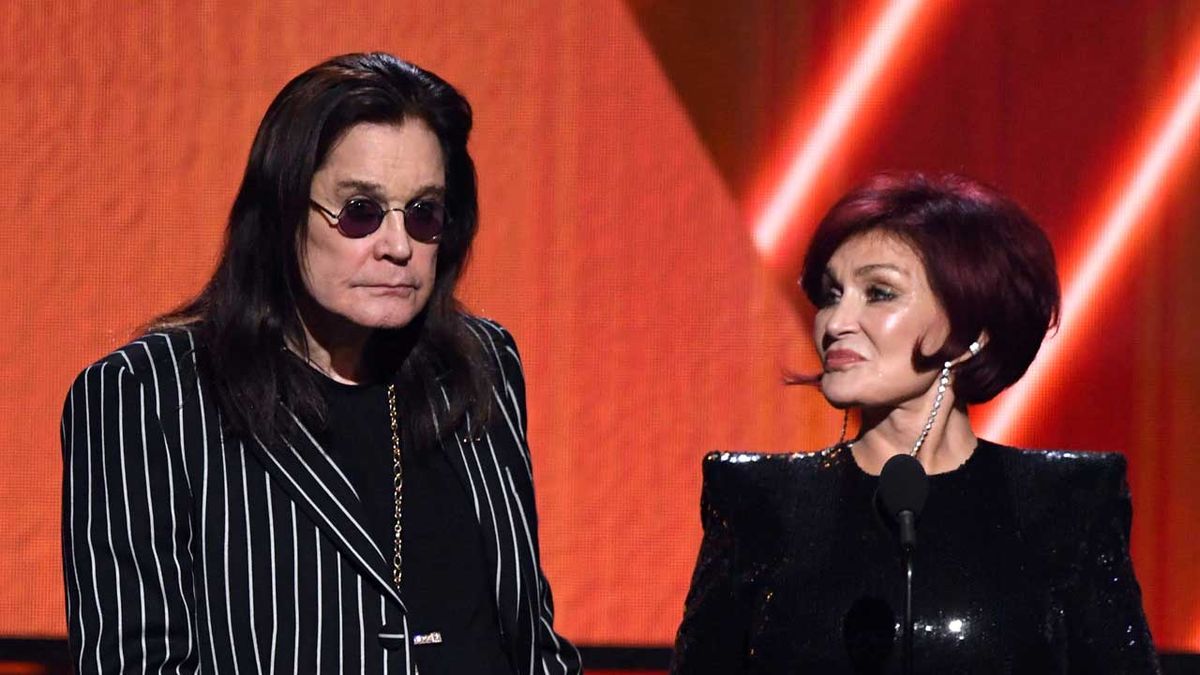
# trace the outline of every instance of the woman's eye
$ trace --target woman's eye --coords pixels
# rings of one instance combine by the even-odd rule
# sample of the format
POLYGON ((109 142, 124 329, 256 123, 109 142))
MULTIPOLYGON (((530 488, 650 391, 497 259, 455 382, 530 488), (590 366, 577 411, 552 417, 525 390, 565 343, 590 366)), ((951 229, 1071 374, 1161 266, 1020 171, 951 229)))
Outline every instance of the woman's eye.
POLYGON ((895 291, 889 288, 877 286, 872 286, 867 289, 867 299, 871 302, 879 302, 892 300, 897 297, 895 291))
POLYGON ((826 307, 837 303, 841 296, 841 292, 840 289, 832 288, 826 288, 821 291, 821 295, 818 299, 818 303, 820 307, 826 307))

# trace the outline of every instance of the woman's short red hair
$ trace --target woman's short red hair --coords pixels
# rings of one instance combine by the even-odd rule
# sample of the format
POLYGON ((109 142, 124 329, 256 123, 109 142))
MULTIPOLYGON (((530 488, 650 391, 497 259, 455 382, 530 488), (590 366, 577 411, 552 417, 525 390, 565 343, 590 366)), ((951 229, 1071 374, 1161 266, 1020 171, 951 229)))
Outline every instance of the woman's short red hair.
POLYGON ((1044 232, 1019 206, 992 188, 955 174, 888 173, 876 175, 840 199, 820 222, 805 257, 800 286, 814 306, 822 294, 822 278, 830 258, 846 240, 871 232, 891 235, 909 245, 923 261, 929 284, 949 319, 950 333, 944 344, 932 355, 922 355, 919 344, 914 352, 914 365, 920 370, 933 369, 963 353, 983 332, 988 338, 982 352, 957 367, 953 386, 957 401, 964 404, 986 402, 1019 379, 1033 361, 1047 332, 1056 325, 1060 309, 1060 291, 1053 250, 1044 232))

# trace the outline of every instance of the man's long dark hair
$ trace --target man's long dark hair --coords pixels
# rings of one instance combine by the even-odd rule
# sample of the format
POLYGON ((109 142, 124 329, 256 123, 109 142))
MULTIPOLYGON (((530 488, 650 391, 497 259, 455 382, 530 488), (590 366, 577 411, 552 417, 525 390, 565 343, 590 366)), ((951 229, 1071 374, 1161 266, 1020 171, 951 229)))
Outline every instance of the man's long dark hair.
POLYGON ((153 327, 189 326, 197 340, 197 363, 228 424, 238 432, 272 445, 292 438, 296 428, 292 413, 307 425, 322 425, 327 414, 315 371, 285 347, 306 351, 307 341, 297 308, 305 293, 300 270, 312 179, 336 141, 353 126, 362 123, 401 123, 412 118, 424 121, 439 139, 445 165, 447 224, 439 242, 435 284, 426 307, 407 328, 376 332, 367 352, 391 361, 397 368, 397 393, 402 406, 406 441, 424 447, 470 420, 473 433, 487 418, 494 375, 453 294, 478 227, 476 169, 466 147, 473 116, 466 98, 438 76, 385 53, 345 54, 322 63, 292 79, 270 104, 253 142, 246 171, 232 208, 220 261, 210 281, 194 300, 153 322, 153 327))

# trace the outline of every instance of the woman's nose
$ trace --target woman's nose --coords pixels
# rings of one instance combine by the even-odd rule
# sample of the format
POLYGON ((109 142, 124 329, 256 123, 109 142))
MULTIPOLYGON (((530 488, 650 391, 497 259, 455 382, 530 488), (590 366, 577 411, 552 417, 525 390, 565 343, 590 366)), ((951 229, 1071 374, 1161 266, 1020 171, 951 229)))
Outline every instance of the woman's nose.
POLYGON ((861 310, 859 303, 855 302, 852 297, 843 297, 831 307, 825 327, 826 334, 832 336, 844 334, 856 330, 859 324, 859 314, 861 310))

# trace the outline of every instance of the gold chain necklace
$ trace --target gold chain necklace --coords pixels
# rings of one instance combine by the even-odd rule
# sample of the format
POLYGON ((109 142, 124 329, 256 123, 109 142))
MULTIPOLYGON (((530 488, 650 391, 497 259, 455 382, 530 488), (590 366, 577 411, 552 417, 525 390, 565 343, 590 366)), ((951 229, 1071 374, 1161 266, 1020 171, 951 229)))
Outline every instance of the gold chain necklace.
POLYGON ((394 531, 393 580, 398 591, 400 590, 402 575, 402 538, 403 476, 401 450, 398 427, 398 416, 394 384, 388 384, 387 392, 392 442, 394 481, 394 531))
MULTIPOLYGON (((398 592, 400 590, 402 575, 402 522, 403 500, 403 475, 400 440, 398 426, 398 416, 394 384, 389 384, 387 390, 393 457, 395 507, 394 508, 394 531, 393 580, 398 592)), ((413 634, 412 641, 413 646, 440 644, 444 641, 442 635, 438 630, 422 634, 413 634)))

